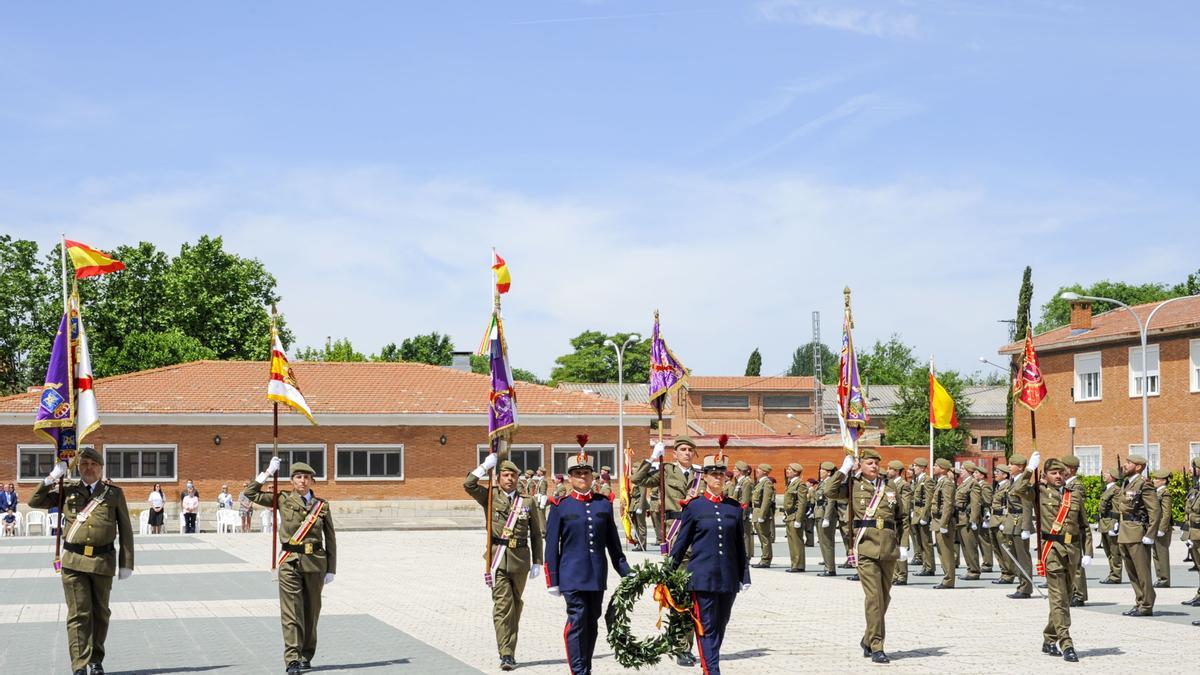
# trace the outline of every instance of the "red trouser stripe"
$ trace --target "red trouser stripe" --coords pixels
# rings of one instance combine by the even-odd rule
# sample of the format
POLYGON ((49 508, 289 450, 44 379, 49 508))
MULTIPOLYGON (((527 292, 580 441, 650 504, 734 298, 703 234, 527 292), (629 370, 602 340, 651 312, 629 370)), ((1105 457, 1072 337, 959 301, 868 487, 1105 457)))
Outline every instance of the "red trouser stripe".
POLYGON ((709 671, 702 644, 702 635, 701 631, 702 625, 702 620, 700 616, 698 597, 695 591, 693 591, 693 605, 692 610, 696 620, 696 637, 695 639, 700 661, 704 675, 709 675, 709 671))
POLYGON ((571 660, 568 637, 569 631, 572 625, 572 624, 569 620, 564 627, 563 636, 564 646, 567 657, 567 662, 569 673, 575 675, 571 664, 571 660))

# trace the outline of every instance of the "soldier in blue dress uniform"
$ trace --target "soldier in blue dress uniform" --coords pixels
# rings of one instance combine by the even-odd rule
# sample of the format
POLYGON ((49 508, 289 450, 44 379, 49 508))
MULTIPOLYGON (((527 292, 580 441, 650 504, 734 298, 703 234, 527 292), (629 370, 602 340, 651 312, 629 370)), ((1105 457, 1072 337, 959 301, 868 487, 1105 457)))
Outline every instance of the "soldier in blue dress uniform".
POLYGON ((693 594, 693 609, 702 630, 697 633, 701 662, 705 675, 719 675, 720 650, 737 593, 750 587, 749 567, 746 549, 742 508, 740 502, 721 493, 727 461, 723 454, 705 456, 702 468, 702 474, 706 489, 702 494, 682 504, 682 524, 670 556, 677 566, 691 551, 687 569, 691 575, 689 587, 693 594))
POLYGON ((623 551, 614 518, 612 502, 604 495, 592 490, 594 472, 591 457, 582 451, 571 460, 568 473, 571 489, 566 495, 552 500, 546 527, 544 560, 546 580, 550 594, 566 599, 567 623, 563 633, 569 669, 572 675, 590 675, 592 657, 598 634, 598 621, 602 614, 603 595, 607 585, 607 568, 610 555, 612 565, 620 576, 629 575, 630 569, 623 551))

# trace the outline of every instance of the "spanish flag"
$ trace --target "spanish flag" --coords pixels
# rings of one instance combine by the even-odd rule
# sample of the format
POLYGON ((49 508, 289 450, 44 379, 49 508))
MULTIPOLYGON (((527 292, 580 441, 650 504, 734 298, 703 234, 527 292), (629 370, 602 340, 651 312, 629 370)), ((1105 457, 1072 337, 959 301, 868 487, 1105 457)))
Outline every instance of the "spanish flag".
POLYGON ((314 426, 316 423, 311 410, 298 386, 296 379, 285 354, 274 323, 272 323, 272 354, 270 375, 267 398, 273 401, 282 402, 305 415, 314 426))
POLYGON ((936 429, 950 429, 957 428, 958 424, 954 401, 948 392, 937 380, 931 368, 929 375, 930 400, 929 417, 931 426, 936 429))
POLYGON ((125 269, 124 264, 102 252, 84 244, 70 240, 65 240, 65 245, 76 271, 76 277, 80 279, 109 273, 125 269))
POLYGON ((511 282, 511 278, 508 266, 504 259, 498 255, 493 248, 493 256, 494 260, 492 268, 495 274, 495 281, 497 294, 505 294, 510 290, 511 282))

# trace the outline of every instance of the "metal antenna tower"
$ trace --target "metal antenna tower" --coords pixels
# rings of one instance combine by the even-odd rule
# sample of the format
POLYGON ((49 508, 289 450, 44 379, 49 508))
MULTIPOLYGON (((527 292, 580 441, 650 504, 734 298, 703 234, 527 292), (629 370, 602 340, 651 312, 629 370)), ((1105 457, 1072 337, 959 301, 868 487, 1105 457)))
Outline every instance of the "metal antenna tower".
POLYGON ((823 412, 823 383, 822 350, 820 322, 820 311, 812 311, 812 323, 813 337, 812 341, 813 373, 814 380, 812 397, 814 412, 814 433, 822 435, 826 433, 823 412))

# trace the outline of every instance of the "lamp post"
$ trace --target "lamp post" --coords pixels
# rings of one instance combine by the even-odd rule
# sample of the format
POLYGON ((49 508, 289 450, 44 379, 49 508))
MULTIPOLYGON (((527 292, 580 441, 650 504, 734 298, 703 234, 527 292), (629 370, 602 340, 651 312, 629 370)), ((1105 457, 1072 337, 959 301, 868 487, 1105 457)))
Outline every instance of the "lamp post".
POLYGON ((1141 348, 1141 384, 1143 452, 1149 460, 1148 385, 1147 368, 1146 364, 1147 336, 1150 323, 1155 313, 1164 306, 1177 300, 1200 297, 1195 295, 1191 296, 1184 296, 1168 299, 1156 305, 1143 322, 1139 314, 1127 304, 1115 299, 1103 297, 1085 295, 1070 291, 1060 293, 1060 298, 1067 301, 1084 300, 1108 302, 1123 308, 1132 314, 1138 324, 1141 348))
POLYGON ((611 339, 606 339, 602 345, 613 348, 617 355, 618 377, 618 446, 615 453, 614 465, 617 476, 622 476, 624 443, 623 405, 625 396, 623 385, 623 353, 628 346, 641 340, 641 335, 631 333, 619 348, 611 339))

